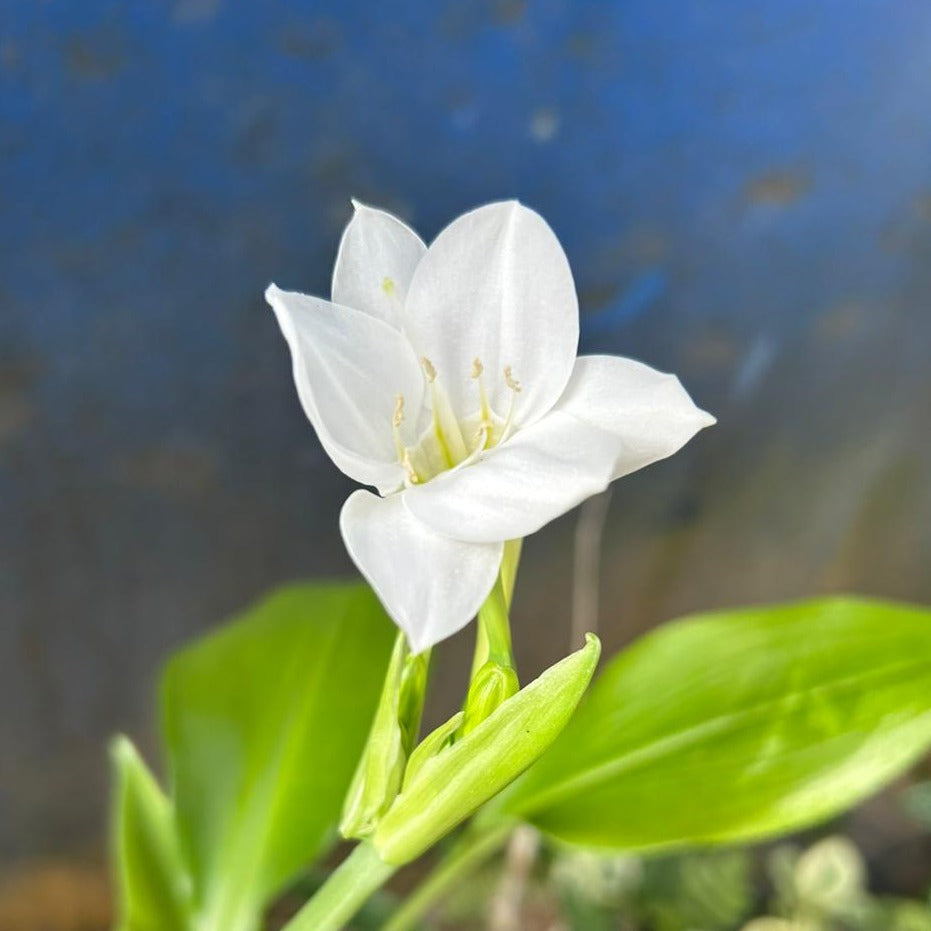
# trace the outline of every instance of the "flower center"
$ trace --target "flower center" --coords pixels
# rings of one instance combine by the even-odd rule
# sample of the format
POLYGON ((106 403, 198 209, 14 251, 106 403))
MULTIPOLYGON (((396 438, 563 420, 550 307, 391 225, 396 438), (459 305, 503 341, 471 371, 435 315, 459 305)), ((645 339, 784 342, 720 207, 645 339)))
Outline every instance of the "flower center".
POLYGON ((467 465, 479 458, 481 453, 505 441, 513 430, 513 420, 516 395, 521 391, 520 382, 515 378, 510 365, 503 367, 503 379, 509 391, 508 409, 503 417, 496 413, 489 401, 485 381, 485 369, 479 357, 473 360, 470 375, 476 386, 477 413, 461 418, 456 415, 434 365, 428 357, 422 357, 421 364, 429 389, 429 425, 412 445, 405 444, 402 435, 405 412, 403 395, 397 395, 392 425, 398 458, 404 468, 407 485, 424 483, 441 473, 460 465, 467 465))

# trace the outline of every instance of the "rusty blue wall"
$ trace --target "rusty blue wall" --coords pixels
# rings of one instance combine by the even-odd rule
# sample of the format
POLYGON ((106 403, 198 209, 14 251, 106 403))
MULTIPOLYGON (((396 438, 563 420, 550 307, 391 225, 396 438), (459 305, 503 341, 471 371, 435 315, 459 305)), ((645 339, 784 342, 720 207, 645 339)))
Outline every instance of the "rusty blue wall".
MULTIPOLYGON (((921 0, 614 3, 504 0, 402 4, 177 0, 173 3, 12 2, 0 6, 0 853, 6 858, 93 845, 102 816, 104 737, 116 728, 147 733, 155 665, 171 647, 283 578, 350 572, 335 522, 348 485, 325 459, 297 407, 283 342, 260 296, 267 281, 323 293, 351 196, 390 207, 430 236, 459 211, 489 199, 515 195, 547 216, 570 252, 582 300, 584 349, 627 353, 678 373, 721 422, 678 458, 626 481, 616 490, 606 535, 602 625, 609 648, 656 621, 690 608, 847 588, 931 601, 931 6, 921 0)), ((529 544, 517 620, 528 670, 564 651, 571 518, 529 544)))

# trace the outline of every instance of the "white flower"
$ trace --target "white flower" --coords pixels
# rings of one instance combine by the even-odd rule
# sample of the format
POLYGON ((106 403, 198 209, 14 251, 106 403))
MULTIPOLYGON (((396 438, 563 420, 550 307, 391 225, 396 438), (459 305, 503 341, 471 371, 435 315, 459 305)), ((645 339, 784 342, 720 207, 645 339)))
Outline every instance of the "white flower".
POLYGON ((630 359, 605 356, 576 356, 579 330, 578 305, 568 261, 552 230, 537 214, 514 201, 485 205, 458 218, 427 248, 415 233, 392 215, 359 204, 343 235, 333 275, 332 302, 270 286, 266 293, 290 348, 299 398, 326 451, 343 473, 379 491, 356 490, 342 507, 341 528, 348 551, 417 652, 453 634, 473 617, 495 582, 505 541, 528 535, 624 475, 674 453, 714 418, 695 407, 678 380, 630 359))

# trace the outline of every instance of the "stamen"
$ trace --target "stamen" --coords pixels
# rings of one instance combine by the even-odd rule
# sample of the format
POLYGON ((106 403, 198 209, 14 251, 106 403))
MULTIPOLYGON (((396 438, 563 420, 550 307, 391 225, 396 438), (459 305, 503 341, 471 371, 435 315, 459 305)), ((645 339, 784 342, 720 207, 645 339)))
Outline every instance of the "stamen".
POLYGON ((521 384, 513 375, 511 366, 509 365, 504 367, 504 375, 507 386, 512 392, 510 398, 507 415, 505 421, 500 438, 498 441, 499 444, 505 441, 509 436, 513 428, 513 419, 516 396, 521 390, 521 384))
POLYGON ((386 276, 383 279, 381 287, 385 294, 391 297, 395 295, 396 284, 392 278, 386 276))
POLYGON ((447 468, 451 468, 468 455, 466 447, 457 421, 451 409, 446 395, 437 379, 437 370, 430 359, 425 356, 420 359, 422 368, 430 387, 432 406, 434 432, 447 468))
POLYGON ((484 451, 487 447, 488 440, 490 436, 490 429, 488 425, 482 424, 477 431, 475 435, 475 443, 471 451, 465 460, 460 464, 463 466, 468 466, 474 463, 484 451))
POLYGON ((481 419, 480 428, 487 427, 485 442, 490 434, 490 430, 492 423, 491 410, 488 401, 483 379, 484 366, 477 356, 472 363, 471 378, 478 383, 480 406, 480 417, 481 419))
POLYGON ((392 426, 394 439, 399 460, 404 464, 404 458, 407 453, 400 432, 400 427, 404 419, 404 399, 403 394, 396 395, 396 403, 392 419, 392 426))
POLYGON ((421 479, 412 463, 409 450, 404 449, 401 461, 406 473, 408 481, 412 485, 421 483, 421 479))

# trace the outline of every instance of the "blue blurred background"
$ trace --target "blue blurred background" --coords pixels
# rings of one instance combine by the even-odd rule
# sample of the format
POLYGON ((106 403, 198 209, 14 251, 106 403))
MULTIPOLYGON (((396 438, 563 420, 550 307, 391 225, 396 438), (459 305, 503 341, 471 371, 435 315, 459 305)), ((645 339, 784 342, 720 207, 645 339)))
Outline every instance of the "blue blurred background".
MULTIPOLYGON (((576 275, 583 314, 583 350, 628 354, 680 375, 696 399, 721 421, 678 456, 617 485, 605 529, 600 626, 609 651, 649 626, 687 610, 845 589, 931 602, 931 6, 921 0, 571 3, 567 0, 405 3, 190 0, 140 3, 9 0, 0 14, 0 860, 97 854, 107 790, 104 740, 117 729, 152 738, 155 670, 168 651, 284 579, 350 574, 336 519, 350 485, 327 460, 297 405, 285 345, 261 295, 268 281, 324 295, 351 196, 396 211, 430 239, 453 216, 481 202, 514 195, 544 214, 565 245, 576 275)), ((568 649, 574 514, 529 541, 516 604, 518 659, 531 673, 568 649)), ((444 652, 439 664, 454 701, 467 635, 444 652)))

